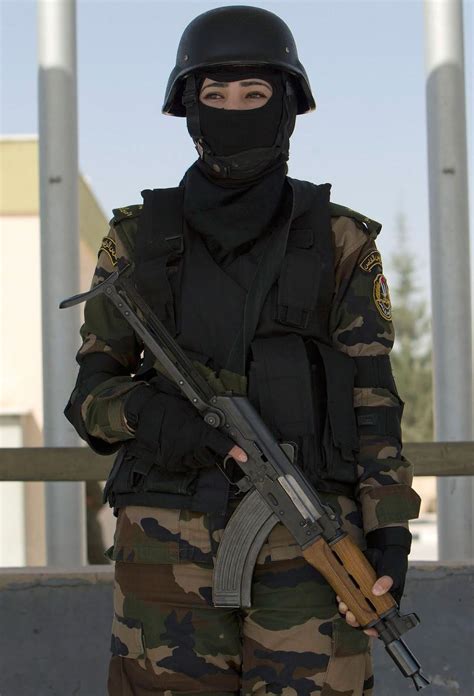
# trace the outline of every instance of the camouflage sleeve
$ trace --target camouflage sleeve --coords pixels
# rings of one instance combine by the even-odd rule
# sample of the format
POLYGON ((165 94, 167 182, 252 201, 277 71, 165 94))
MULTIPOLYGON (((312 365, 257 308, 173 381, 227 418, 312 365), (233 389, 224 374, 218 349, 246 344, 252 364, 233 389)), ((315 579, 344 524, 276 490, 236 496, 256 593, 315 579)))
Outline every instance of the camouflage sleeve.
MULTIPOLYGON (((133 434, 126 421, 123 408, 126 395, 143 382, 133 381, 132 376, 137 370, 143 346, 129 325, 109 300, 103 294, 86 302, 84 313, 84 323, 80 330, 82 344, 76 356, 80 369, 77 383, 65 411, 68 418, 92 448, 100 453, 107 454, 117 449, 122 441, 131 438, 133 434)), ((111 224, 108 234, 102 241, 91 287, 94 287, 114 271, 119 257, 129 260, 133 251, 127 238, 125 243, 119 234, 116 225, 111 224)))
POLYGON ((411 486, 413 474, 412 465, 403 457, 400 426, 403 404, 398 395, 391 370, 389 354, 394 342, 394 332, 387 280, 383 274, 381 256, 372 237, 353 218, 341 216, 332 219, 335 248, 335 291, 330 321, 330 329, 334 347, 355 359, 356 367, 354 399, 359 435, 358 478, 356 494, 362 509, 365 533, 388 526, 407 526, 407 520, 418 517, 420 498, 411 486))

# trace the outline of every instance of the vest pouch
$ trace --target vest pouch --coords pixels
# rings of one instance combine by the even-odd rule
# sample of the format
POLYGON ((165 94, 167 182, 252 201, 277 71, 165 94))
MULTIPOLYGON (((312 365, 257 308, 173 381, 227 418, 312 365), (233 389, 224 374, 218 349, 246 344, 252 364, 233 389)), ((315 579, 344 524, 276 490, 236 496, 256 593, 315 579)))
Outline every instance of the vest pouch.
POLYGON ((323 343, 314 341, 313 345, 316 350, 312 352, 313 364, 312 373, 315 404, 316 436, 315 446, 319 451, 318 476, 323 480, 349 484, 355 483, 357 479, 357 463, 356 454, 359 447, 359 443, 355 411, 353 405, 353 396, 355 368, 352 358, 323 343))
POLYGON ((113 486, 122 467, 126 452, 126 447, 122 446, 116 455, 115 460, 104 487, 102 500, 103 504, 109 503, 111 507, 115 507, 115 496, 113 492, 113 486))
POLYGON ((170 493, 191 496, 196 492, 197 481, 202 467, 209 468, 215 465, 215 459, 216 455, 206 448, 200 448, 191 455, 186 455, 175 465, 173 471, 165 471, 155 464, 147 468, 146 464, 135 463, 133 471, 135 473, 143 467, 144 479, 139 492, 148 493, 170 493))
POLYGON ((299 437, 314 434, 314 420, 310 365, 303 338, 295 334, 254 340, 250 346, 254 360, 251 364, 249 374, 249 397, 260 413, 264 421, 277 439, 299 443, 299 437))
POLYGON ((177 265, 184 252, 182 209, 184 187, 169 189, 143 190, 142 194, 144 202, 139 221, 139 226, 135 251, 135 266, 134 275, 137 288, 172 335, 176 335, 175 312, 175 300, 171 285, 171 278, 176 275, 177 265))
POLYGON ((142 492, 150 492, 169 493, 185 495, 192 495, 195 493, 197 480, 199 475, 199 470, 193 470, 170 472, 163 471, 155 465, 150 471, 143 484, 142 492))
POLYGON ((295 193, 294 216, 288 238, 286 254, 282 264, 277 286, 277 304, 275 320, 280 325, 309 336, 325 337, 327 333, 327 316, 331 305, 334 286, 334 250, 329 203, 331 184, 325 184, 316 186, 307 182, 290 179, 295 193))
POLYGON ((169 332, 175 335, 176 331, 175 324, 175 314, 174 297, 172 293, 169 279, 167 263, 167 258, 157 258, 140 262, 140 266, 136 264, 134 276, 136 285, 139 292, 144 298, 147 298, 148 303, 152 303, 154 313, 157 317, 165 326, 169 332))
POLYGON ((128 443, 122 446, 111 473, 104 489, 104 502, 108 499, 110 506, 115 506, 116 496, 130 491, 132 478, 133 466, 135 458, 128 450, 128 443))
MULTIPOLYGON (((168 493, 186 495, 194 495, 199 471, 188 468, 173 472, 164 471, 157 466, 149 452, 139 451, 135 440, 131 440, 129 444, 123 447, 123 455, 119 466, 113 479, 110 477, 106 485, 107 498, 112 506, 115 496, 123 494, 140 494, 150 492, 168 493)), ((106 494, 104 489, 104 499, 106 494)))
POLYGON ((315 250, 293 247, 288 247, 278 282, 277 317, 278 323, 291 327, 302 329, 307 329, 316 305, 320 280, 321 259, 319 253, 315 250))

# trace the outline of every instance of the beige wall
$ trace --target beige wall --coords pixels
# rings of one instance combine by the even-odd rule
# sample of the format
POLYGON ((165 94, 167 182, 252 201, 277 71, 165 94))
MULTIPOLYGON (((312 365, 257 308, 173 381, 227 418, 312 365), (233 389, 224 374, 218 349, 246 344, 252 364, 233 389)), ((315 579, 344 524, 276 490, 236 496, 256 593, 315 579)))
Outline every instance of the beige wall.
MULTIPOLYGON (((15 413, 31 412, 41 429, 43 422, 42 389, 42 349, 41 304, 40 249, 39 222, 38 217, 6 216, 0 219, 0 411, 15 413)), ((82 239, 80 245, 80 286, 77 292, 89 289, 97 257, 82 239)), ((77 332, 77 343, 79 348, 81 338, 77 332)))
POLYGON ((19 413, 31 411, 38 424, 42 427, 41 320, 41 302, 39 253, 39 222, 37 217, 18 216, 5 216, 0 219, 0 407, 4 412, 19 413))
POLYGON ((23 138, 0 138, 0 215, 37 215, 39 208, 38 157, 38 142, 35 136, 23 138))
MULTIPOLYGON (((16 423, 15 438, 11 438, 7 427, 4 431, 4 441, 0 446, 16 446, 33 447, 42 445, 43 410, 42 395, 42 342, 38 146, 36 137, 0 139, 0 414, 13 414, 16 423)), ((0 554, 0 565, 42 565, 45 561, 44 526, 44 483, 0 483, 0 504, 6 515, 0 515, 0 544, 5 552, 0 554)), ((107 234, 107 221, 88 183, 80 176, 79 185, 79 245, 80 259, 78 292, 87 290, 90 286, 101 238, 107 234)), ((79 324, 77 329, 77 347, 80 347, 79 324)), ((74 354, 64 358, 74 362, 74 354)))

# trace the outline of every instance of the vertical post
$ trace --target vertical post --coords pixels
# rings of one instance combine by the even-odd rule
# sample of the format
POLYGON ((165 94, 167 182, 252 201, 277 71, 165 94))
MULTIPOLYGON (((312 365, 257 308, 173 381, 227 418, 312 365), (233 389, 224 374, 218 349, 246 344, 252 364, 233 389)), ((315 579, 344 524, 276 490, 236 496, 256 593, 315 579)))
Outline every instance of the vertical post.
MULTIPOLYGON (((75 379, 74 355, 77 350, 79 319, 78 311, 61 312, 57 307, 62 298, 77 293, 79 286, 77 94, 76 57, 75 0, 38 0, 39 87, 39 134, 42 290, 44 446, 78 446, 78 438, 63 415, 63 410, 75 379)), ((47 565, 62 566, 85 564, 85 500, 83 483, 47 483, 45 492, 47 565)))
MULTIPOLYGON (((437 440, 454 441, 470 440, 472 436, 472 383, 470 271, 465 96, 462 0, 424 0, 426 43, 427 93, 427 115, 431 256, 434 385, 435 403, 435 432, 437 440)), ((473 479, 449 477, 438 480, 438 518, 439 556, 441 560, 462 560, 474 557, 473 512, 473 479)))

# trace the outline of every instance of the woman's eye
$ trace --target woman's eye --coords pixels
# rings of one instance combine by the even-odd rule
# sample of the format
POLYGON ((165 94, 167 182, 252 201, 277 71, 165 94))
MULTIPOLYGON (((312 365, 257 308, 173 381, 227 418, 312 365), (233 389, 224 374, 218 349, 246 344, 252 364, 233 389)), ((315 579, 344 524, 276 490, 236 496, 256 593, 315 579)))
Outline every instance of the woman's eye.
POLYGON ((246 98, 257 99, 263 98, 264 99, 269 98, 267 94, 260 92, 251 92, 246 95, 246 98))
POLYGON ((210 99, 214 100, 216 99, 220 99, 225 98, 223 97, 225 96, 220 93, 211 93, 207 92, 203 97, 205 99, 210 99))

